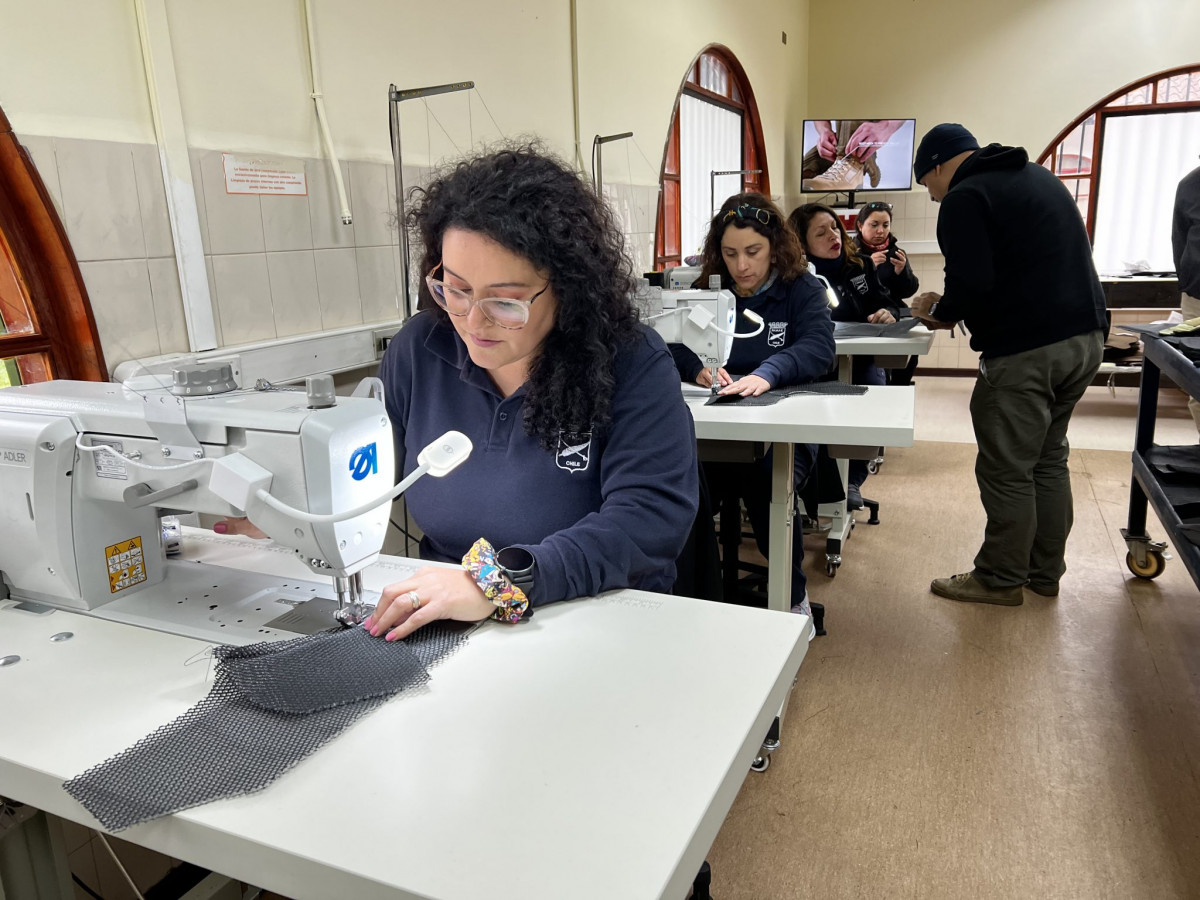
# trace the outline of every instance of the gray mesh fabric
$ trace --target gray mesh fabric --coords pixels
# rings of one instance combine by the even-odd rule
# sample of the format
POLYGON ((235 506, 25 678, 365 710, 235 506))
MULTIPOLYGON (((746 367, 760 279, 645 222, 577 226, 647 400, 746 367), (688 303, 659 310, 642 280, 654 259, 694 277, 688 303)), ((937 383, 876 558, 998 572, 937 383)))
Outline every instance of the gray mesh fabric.
POLYGON ((299 638, 290 641, 213 649, 217 663, 214 684, 203 701, 122 752, 63 784, 66 789, 109 830, 120 830, 137 823, 213 800, 258 791, 397 692, 429 681, 428 668, 456 649, 469 632, 455 623, 433 623, 403 642, 386 642, 357 628, 299 638))
POLYGON ((854 396, 866 394, 869 389, 865 386, 833 381, 817 382, 774 389, 758 396, 715 395, 706 401, 705 405, 713 405, 730 404, 748 406, 768 406, 773 405, 786 397, 809 394, 844 396, 854 396))

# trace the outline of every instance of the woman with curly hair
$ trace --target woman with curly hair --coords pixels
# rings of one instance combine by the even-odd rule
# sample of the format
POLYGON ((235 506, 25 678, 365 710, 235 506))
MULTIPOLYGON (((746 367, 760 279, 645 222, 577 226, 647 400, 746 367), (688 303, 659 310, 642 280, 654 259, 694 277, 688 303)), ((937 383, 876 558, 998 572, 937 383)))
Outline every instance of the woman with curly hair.
POLYGON ((526 607, 628 587, 668 593, 675 579, 675 560, 683 547, 698 508, 698 478, 694 431, 667 348, 652 330, 638 323, 630 297, 633 282, 621 235, 608 208, 569 166, 533 146, 508 147, 459 163, 420 191, 407 219, 423 247, 421 307, 390 343, 380 369, 401 477, 414 471, 419 450, 451 428, 465 433, 475 446, 469 458, 445 478, 418 480, 406 494, 409 510, 423 533, 421 557, 463 564, 463 568, 428 567, 386 589, 366 628, 395 640, 436 619, 515 621, 526 607))
MULTIPOLYGON (((835 349, 827 296, 821 283, 808 273, 804 252, 780 210, 766 196, 748 191, 728 198, 711 222, 702 253, 702 270, 696 286, 708 286, 710 276, 719 275, 722 287, 735 292, 738 317, 747 308, 760 315, 766 326, 756 337, 734 340, 727 365, 718 370, 720 393, 754 397, 775 388, 814 381, 826 375, 833 365, 835 349)), ((725 503, 744 501, 760 552, 767 555, 771 467, 770 455, 754 464, 710 463, 704 469, 713 495, 725 503)), ((671 348, 682 379, 710 387, 712 375, 689 349, 676 345, 671 348)), ((805 576, 802 570, 802 540, 793 541, 792 610, 808 614, 805 576)), ((815 445, 795 445, 795 485, 805 482, 816 455, 815 445)))

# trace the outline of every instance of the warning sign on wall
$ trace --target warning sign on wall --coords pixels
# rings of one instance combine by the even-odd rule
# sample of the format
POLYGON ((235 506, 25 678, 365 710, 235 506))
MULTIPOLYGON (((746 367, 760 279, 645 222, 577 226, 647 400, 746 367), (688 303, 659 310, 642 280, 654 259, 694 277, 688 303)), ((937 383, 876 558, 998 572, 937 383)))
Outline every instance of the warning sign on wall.
POLYGON ((307 196, 307 188, 303 162, 276 158, 250 157, 224 153, 222 157, 227 194, 263 194, 307 196))

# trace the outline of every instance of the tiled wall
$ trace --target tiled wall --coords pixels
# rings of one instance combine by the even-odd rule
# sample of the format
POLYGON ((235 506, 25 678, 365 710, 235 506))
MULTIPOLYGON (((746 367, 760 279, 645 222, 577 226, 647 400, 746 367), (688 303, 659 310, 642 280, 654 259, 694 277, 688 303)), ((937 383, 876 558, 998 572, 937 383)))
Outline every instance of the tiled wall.
MULTIPOLYGON (((395 208, 392 167, 386 163, 344 162, 341 167, 355 224, 343 226, 327 161, 303 159, 308 191, 307 197, 226 194, 220 151, 192 150, 191 165, 219 344, 226 346, 395 319, 400 316, 398 232, 394 226, 395 208)), ((125 360, 188 350, 182 303, 157 148, 147 145, 28 136, 22 138, 58 207, 83 274, 110 369, 125 360)), ((416 184, 427 175, 422 169, 405 169, 406 186, 416 184)))
MULTIPOLYGON (((400 263, 392 165, 386 163, 343 161, 343 176, 354 221, 349 227, 340 223, 335 186, 326 160, 303 159, 308 196, 228 195, 219 151, 192 150, 191 166, 219 345, 230 346, 401 318, 400 263)), ((164 188, 156 146, 24 135, 23 140, 59 210, 81 268, 110 370, 124 361, 189 350, 164 188)), ((638 274, 651 269, 658 188, 615 183, 604 186, 617 214, 638 274)), ((424 183, 430 170, 405 167, 405 187, 424 183)))

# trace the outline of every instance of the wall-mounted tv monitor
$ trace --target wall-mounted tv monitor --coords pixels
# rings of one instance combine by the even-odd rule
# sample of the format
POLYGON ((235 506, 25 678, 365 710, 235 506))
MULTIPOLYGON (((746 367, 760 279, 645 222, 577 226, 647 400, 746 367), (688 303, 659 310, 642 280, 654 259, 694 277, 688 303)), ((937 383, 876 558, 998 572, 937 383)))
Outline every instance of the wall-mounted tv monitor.
POLYGON ((801 189, 807 193, 910 190, 912 186, 912 168, 914 148, 915 119, 867 120, 804 120, 801 189))

